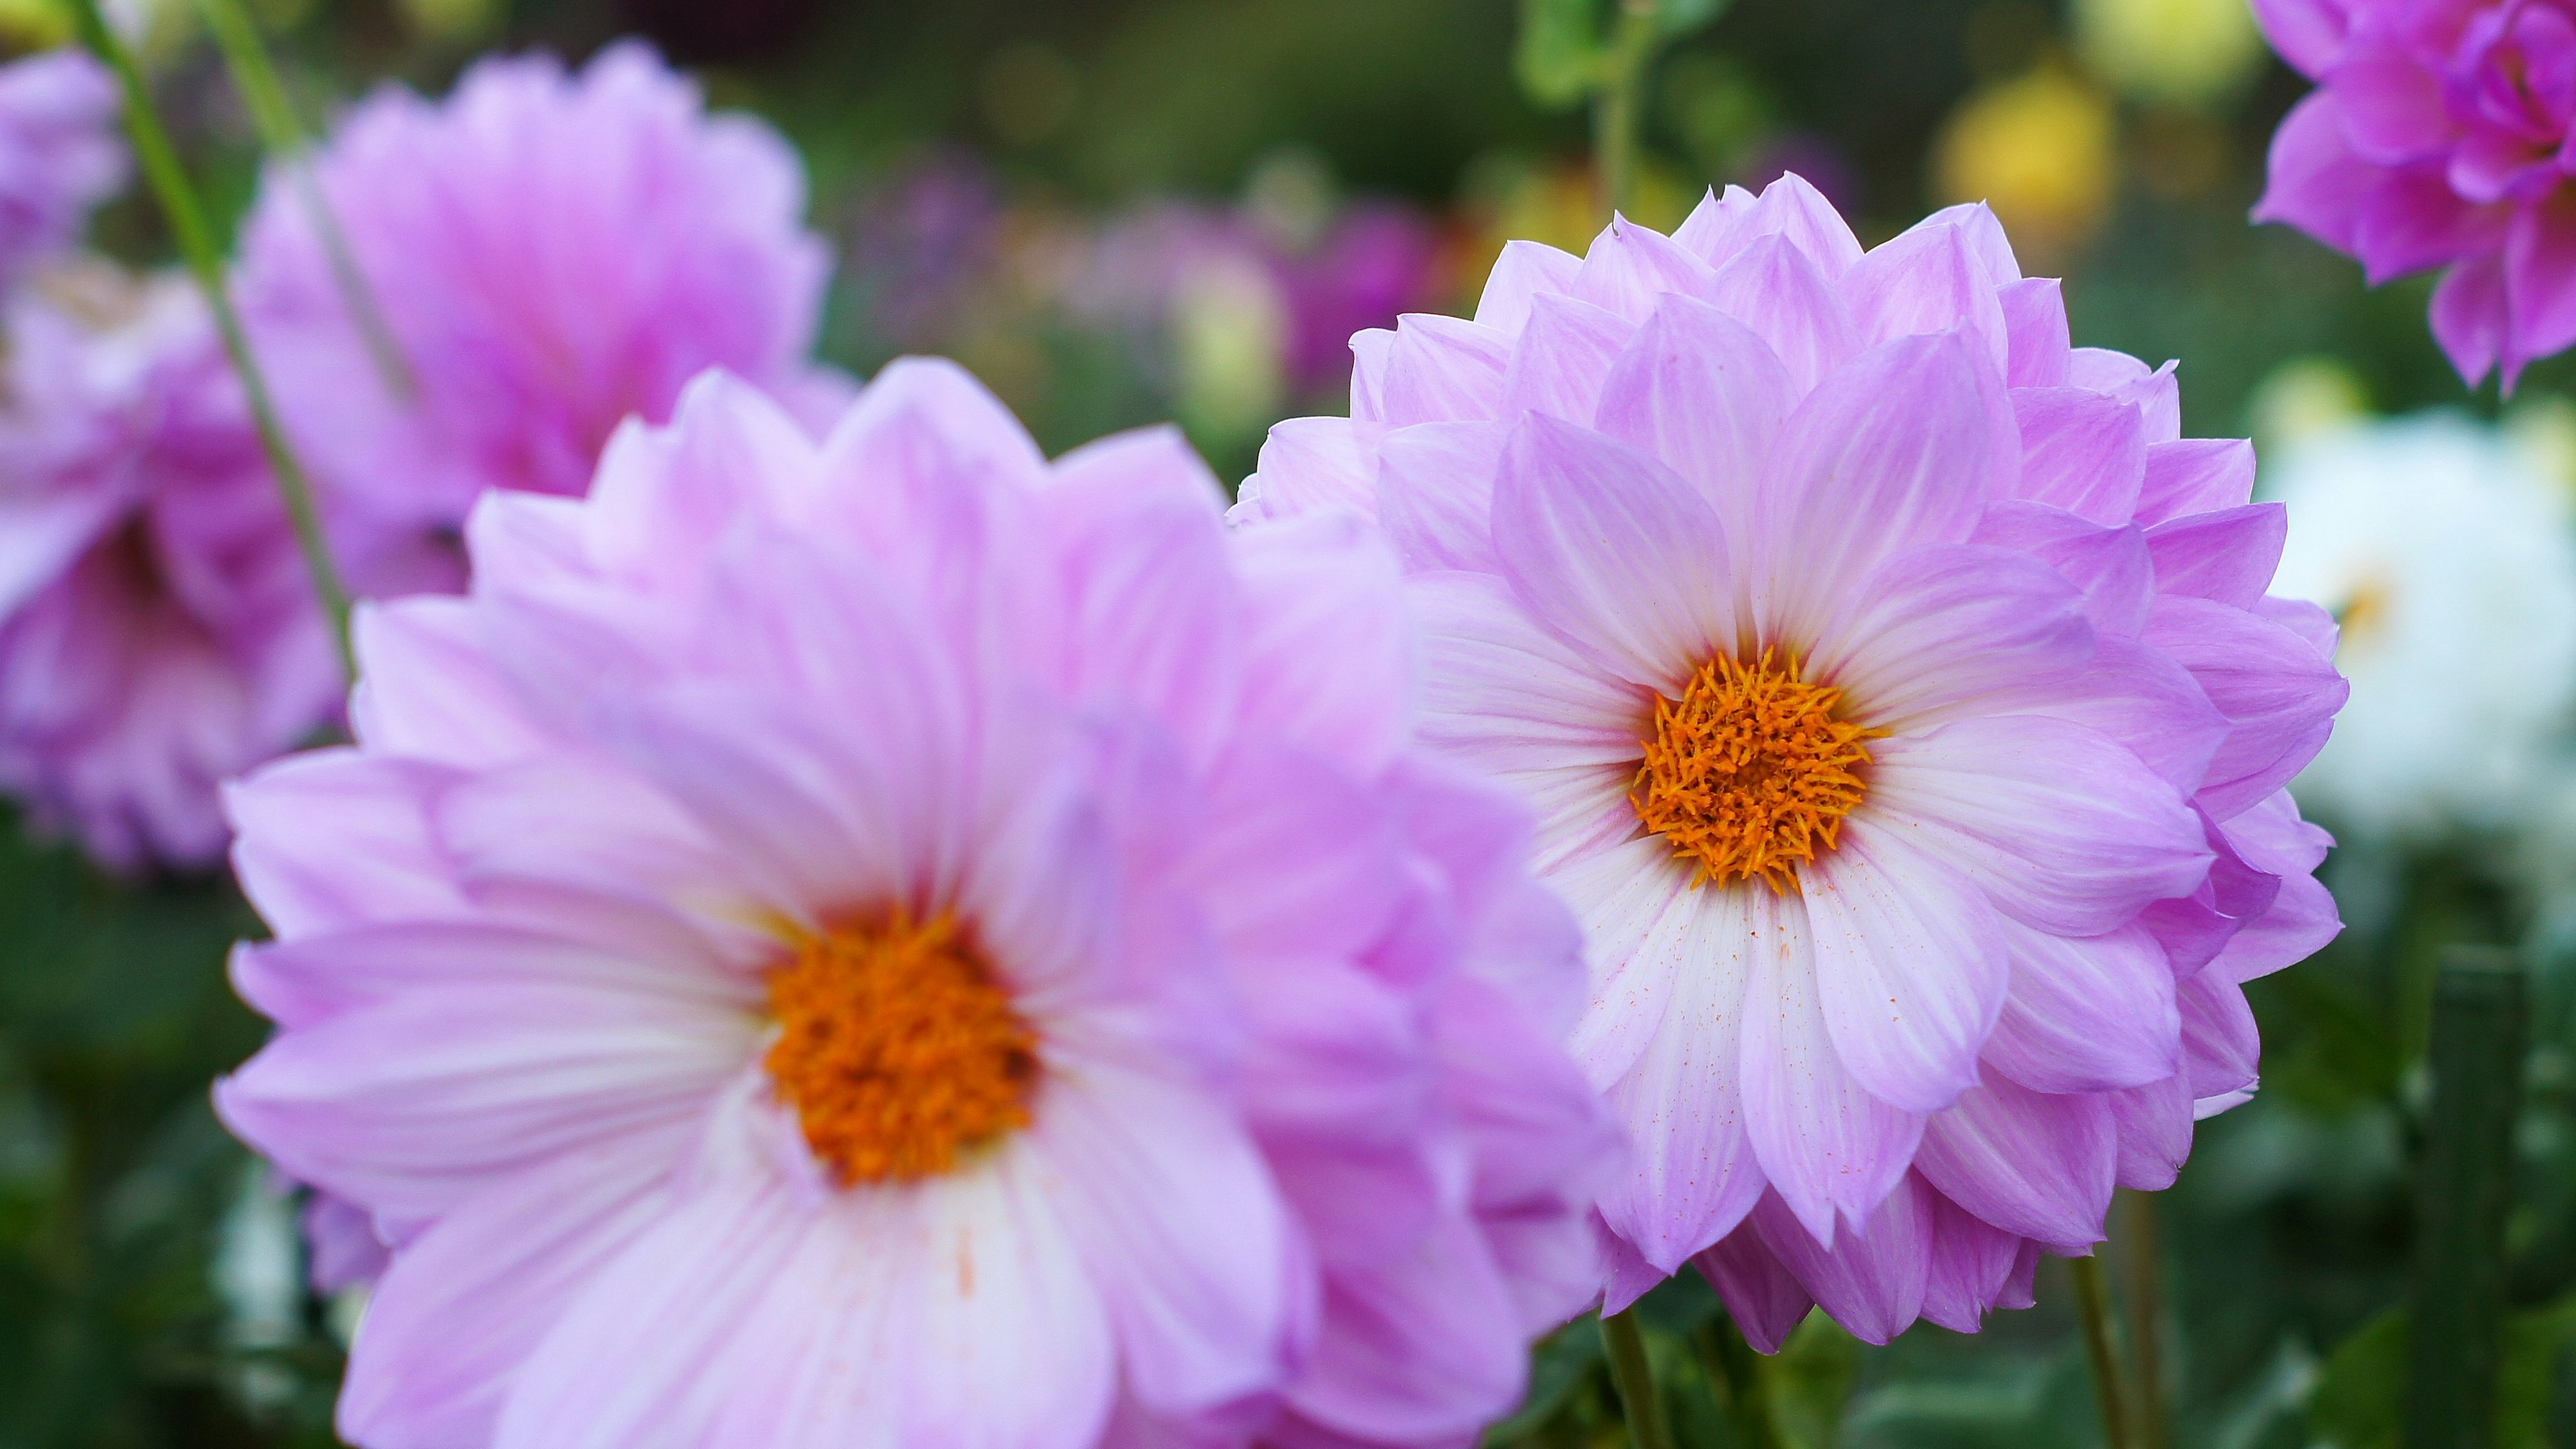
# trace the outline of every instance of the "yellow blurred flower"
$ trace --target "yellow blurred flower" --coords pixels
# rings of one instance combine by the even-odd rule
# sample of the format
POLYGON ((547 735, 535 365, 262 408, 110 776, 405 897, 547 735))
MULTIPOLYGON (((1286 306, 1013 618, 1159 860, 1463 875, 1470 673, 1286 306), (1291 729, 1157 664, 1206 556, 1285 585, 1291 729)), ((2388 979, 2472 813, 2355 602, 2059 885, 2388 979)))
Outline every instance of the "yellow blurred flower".
POLYGON ((2082 57, 2093 70, 2122 93, 2146 101, 2197 108, 2233 94, 2257 71, 2265 51, 2246 0, 2073 0, 2073 21, 2082 57))
POLYGON ((1945 202, 1982 200, 1990 204, 2024 254, 2044 263, 2061 261, 2088 241, 2106 217, 2116 189, 2115 120, 2109 100, 2057 65, 2047 63, 2017 78, 1981 89, 1967 98, 1946 122, 1934 148, 1935 184, 1945 202))
POLYGON ((2259 452, 2266 456, 2368 420, 2370 406, 2367 391, 2358 374, 2344 361, 2326 355, 2293 358, 2276 365, 2256 385, 2248 406, 2248 422, 2259 452))

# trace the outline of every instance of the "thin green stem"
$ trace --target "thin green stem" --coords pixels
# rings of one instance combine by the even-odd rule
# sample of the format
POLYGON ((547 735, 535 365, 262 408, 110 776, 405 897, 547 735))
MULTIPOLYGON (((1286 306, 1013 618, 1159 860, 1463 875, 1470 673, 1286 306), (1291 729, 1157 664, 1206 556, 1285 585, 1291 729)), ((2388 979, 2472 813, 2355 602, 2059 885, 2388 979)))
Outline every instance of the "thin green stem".
POLYGON ((1603 58, 1603 70, 1595 102, 1596 166, 1601 208, 1606 216, 1615 216, 1632 203, 1643 105, 1649 66, 1659 39, 1658 0, 1620 0, 1618 17, 1603 58))
POLYGON ((2171 1449, 2172 1442, 2161 1355, 2163 1334, 2160 1236, 2155 1196, 2125 1188, 2118 1195, 2121 1204, 2120 1221, 2123 1288, 2138 1399, 2137 1420, 2141 1449, 2171 1449))
POLYGON ((1674 1442, 1663 1404, 1656 1390, 1643 1340, 1632 1310, 1601 1318, 1600 1325, 1613 1378, 1634 1449, 1674 1449, 1674 1442))
POLYGON ((2110 1449, 2133 1449, 2114 1345, 2110 1307, 2100 1258, 2091 1256, 2067 1260, 2076 1291, 2085 1345, 2093 1376, 2106 1443, 2110 1449))
POLYGON ((1771 1422, 1769 1396, 1762 1377, 1760 1359, 1731 1318, 1722 1317, 1702 1325, 1694 1337, 1711 1383, 1721 1388, 1725 1398, 1724 1409, 1738 1449, 1774 1449, 1776 1439, 1771 1422))
POLYGON ((321 187, 308 154, 308 138, 289 95, 270 58, 255 21, 239 0, 201 0, 201 7, 268 153, 284 170, 319 239, 334 282, 387 389, 399 400, 416 397, 417 385, 381 307, 321 187))
POLYGON ((295 459, 239 319, 226 292, 222 266, 200 204, 168 136, 155 114, 146 85, 128 48, 104 20, 97 0, 73 0, 72 14, 79 37, 119 77, 127 124, 143 171, 168 220, 189 269, 204 294, 224 346, 238 376, 257 431, 291 521, 345 671, 355 674, 348 636, 348 595, 331 560, 308 478, 295 459))

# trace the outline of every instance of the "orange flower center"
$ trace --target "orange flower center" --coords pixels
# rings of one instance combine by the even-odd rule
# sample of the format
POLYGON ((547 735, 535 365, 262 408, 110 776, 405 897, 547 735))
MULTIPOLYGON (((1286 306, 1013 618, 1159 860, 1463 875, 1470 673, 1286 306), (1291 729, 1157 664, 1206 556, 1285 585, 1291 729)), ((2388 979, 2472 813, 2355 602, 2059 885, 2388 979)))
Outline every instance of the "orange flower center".
POLYGON ((806 1142, 845 1184, 912 1180, 952 1170, 962 1154, 1026 1125, 1038 1070, 1037 1039, 966 932, 947 914, 917 924, 900 911, 802 940, 794 957, 767 977, 771 1010, 783 1031, 764 1059, 779 1096, 796 1108, 806 1142))
POLYGON ((1801 680, 1795 659, 1781 667, 1768 651, 1752 666, 1721 656, 1701 668, 1677 699, 1658 699, 1653 728, 1629 798, 1642 824, 1671 841, 1677 856, 1697 863, 1693 885, 1759 877, 1779 893, 1797 890, 1796 868, 1836 845, 1840 822, 1867 794, 1859 770, 1871 761, 1864 740, 1879 733, 1837 716, 1841 690, 1801 680))

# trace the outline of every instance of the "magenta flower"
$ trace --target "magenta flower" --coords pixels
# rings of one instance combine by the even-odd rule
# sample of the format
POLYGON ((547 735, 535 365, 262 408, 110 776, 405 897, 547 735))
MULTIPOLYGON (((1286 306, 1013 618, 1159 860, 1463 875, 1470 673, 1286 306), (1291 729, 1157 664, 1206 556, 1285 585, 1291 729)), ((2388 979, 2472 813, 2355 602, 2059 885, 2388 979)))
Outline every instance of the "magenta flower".
POLYGON ((66 47, 0 65, 0 287, 20 281, 30 265, 60 253, 78 238, 91 209, 123 185, 128 157, 116 131, 118 99, 114 79, 85 52, 66 47))
POLYGON ((758 391, 717 374, 690 389, 669 429, 621 432, 587 501, 495 493, 470 521, 473 592, 363 609, 354 745, 273 765, 232 795, 238 873, 278 939, 239 951, 234 979, 281 1033, 216 1094, 224 1120, 289 1174, 367 1212, 393 1251, 353 1351, 340 1425, 360 1445, 705 1446, 750 1444, 1459 1443, 1516 1401, 1527 1342, 1599 1291, 1588 1207, 1616 1135, 1555 1039, 1579 1004, 1576 930, 1527 870, 1521 807, 1412 743, 1407 626, 1395 563, 1348 519, 1230 536, 1213 481, 1172 433, 1117 437, 1048 465, 1006 412, 951 365, 893 365, 819 447, 758 391))
POLYGON ((724 366, 818 420, 847 398, 846 384, 807 362, 829 264, 821 242, 800 227, 805 188, 798 158, 779 136, 749 117, 705 115, 698 91, 639 44, 619 44, 569 76, 551 58, 492 59, 475 64, 441 104, 388 87, 352 111, 312 166, 408 371, 410 388, 392 388, 350 313, 292 172, 272 170, 245 231, 238 277, 239 299, 305 462, 326 483, 391 515, 451 529, 488 487, 573 495, 589 485, 601 446, 627 415, 665 420, 683 385, 705 367, 724 366))
POLYGON ((2344 694, 2321 611, 2263 596, 2284 536, 2278 506, 2249 505, 2250 446, 2180 437, 2173 372, 2070 343, 2056 280, 2023 279, 1990 212, 1956 207, 1866 254, 1831 207, 1797 177, 1707 200, 1672 238, 1622 221, 1581 259, 1525 242, 1504 250, 1473 321, 1423 315, 1357 338, 1352 417, 1281 424, 1237 507, 1247 524, 1349 507, 1377 516, 1430 622, 1425 738, 1517 787, 1540 810, 1540 867, 1586 925, 1593 998, 1571 1041, 1631 1135, 1635 1171, 1599 1205, 1617 1257, 1609 1309, 1695 1258, 1757 1343, 1774 1344, 1817 1301, 1861 1338, 1883 1342, 1920 1315, 1965 1331, 1993 1303, 2025 1301, 2037 1252, 2088 1252, 2116 1182, 2163 1187, 2188 1150, 2193 1120, 2253 1086, 2257 1045, 2240 982, 2308 954, 2337 929, 2332 904, 2310 875, 2324 848, 2281 788, 2318 747, 2344 694))
POLYGON ((2576 10, 2553 0, 2253 0, 2262 28, 2285 61, 2320 84, 2285 119, 2271 146, 2268 189, 2253 213, 2257 220, 2286 222, 2359 259, 2372 284, 2430 268, 2445 269, 2431 304, 2431 329, 2461 376, 2474 387, 2498 363, 2508 392, 2526 364, 2576 344, 2576 190, 2565 184, 2576 171, 2576 10))
POLYGON ((335 715, 341 683, 319 612, 233 377, 201 302, 184 277, 165 275, 139 287, 103 273, 60 277, 45 290, 19 293, 8 316, 7 398, 0 411, 0 699, 0 784, 27 802, 40 824, 72 832, 97 859, 117 867, 212 865, 226 843, 217 782, 285 750, 335 715))

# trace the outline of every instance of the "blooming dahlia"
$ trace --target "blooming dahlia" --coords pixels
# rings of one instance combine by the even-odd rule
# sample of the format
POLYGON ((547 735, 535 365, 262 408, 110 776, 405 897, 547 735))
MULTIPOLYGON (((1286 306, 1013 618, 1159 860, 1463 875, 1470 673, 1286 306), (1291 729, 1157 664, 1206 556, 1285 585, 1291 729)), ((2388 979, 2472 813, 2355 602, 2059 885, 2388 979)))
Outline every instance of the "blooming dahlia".
POLYGON ((59 48, 0 65, 0 284, 16 284, 35 265, 52 258, 76 241, 92 209, 124 183, 128 158, 116 131, 117 95, 115 80, 102 65, 78 48, 59 48))
POLYGON ((2562 0, 2253 0, 2263 31, 2285 61, 2319 85, 2286 116, 2270 147, 2268 184, 2254 219, 2287 223, 2360 260, 2371 283, 2434 268, 2444 269, 2429 309, 2433 333, 2464 380, 2474 385, 2500 364, 2507 391, 2527 364, 2576 344, 2576 135, 2576 8, 2562 0))
POLYGON ((882 374, 819 448, 773 402, 721 374, 695 385, 669 428, 622 431, 587 501, 494 493, 470 521, 473 592, 362 610, 353 745, 277 764, 233 796, 239 876, 278 938, 238 953, 238 987, 282 1029, 217 1095, 225 1121, 290 1174, 368 1213, 393 1254, 353 1348, 340 1422, 357 1444, 545 1446, 1461 1442, 1516 1400, 1527 1341, 1598 1291, 1588 1204, 1615 1134, 1556 1039, 1580 1002, 1577 930, 1527 870, 1523 807, 1415 745, 1398 570, 1354 519, 1230 536, 1213 481, 1172 433, 1115 438, 1048 465, 1001 407, 951 366, 906 361, 882 374))
POLYGON ((589 486, 603 444, 629 414, 665 421, 684 384, 706 367, 726 367, 819 423, 846 400, 846 384, 808 361, 830 263, 822 241, 801 226, 806 190, 800 161, 782 137, 749 116, 705 114, 700 93, 638 42, 609 47, 574 74, 545 57, 483 59, 465 72, 448 99, 434 103, 390 85, 354 109, 316 156, 271 167, 245 228, 235 284, 241 307, 301 455, 321 482, 395 520, 451 530, 488 487, 571 494, 589 486), (383 359, 356 317, 306 191, 318 187, 397 356, 383 359))
POLYGON ((1957 207, 1866 253, 1820 195, 1790 176, 1761 195, 1711 196, 1672 237, 1619 221, 1581 258, 1523 242, 1505 248, 1473 320, 1421 316, 1357 338, 1352 416, 1276 428, 1237 509, 1248 526, 1340 505, 1376 514, 1428 619, 1426 739, 1514 785, 1540 810, 1540 866, 1587 926, 1592 998, 1571 1041, 1633 1138, 1635 1172, 1600 1204, 1620 1259, 1606 1302, 1614 1310, 1695 1255, 1757 1343, 1774 1343, 1816 1299, 1860 1336, 1882 1342, 1920 1314, 1964 1330, 1993 1302, 2023 1300, 2038 1250, 2081 1254, 2097 1239, 2115 1181, 2161 1187, 2187 1152, 2193 1117, 2253 1085, 2256 1039, 2239 983, 2306 955, 2336 929, 2331 903, 2310 876, 2324 846, 2280 788, 2316 750, 2344 693, 2321 610, 2264 596, 2283 539, 2280 508, 2249 504, 2250 446, 2181 437, 2173 372, 2070 343, 2057 281, 2024 278, 1989 212, 1957 207))

